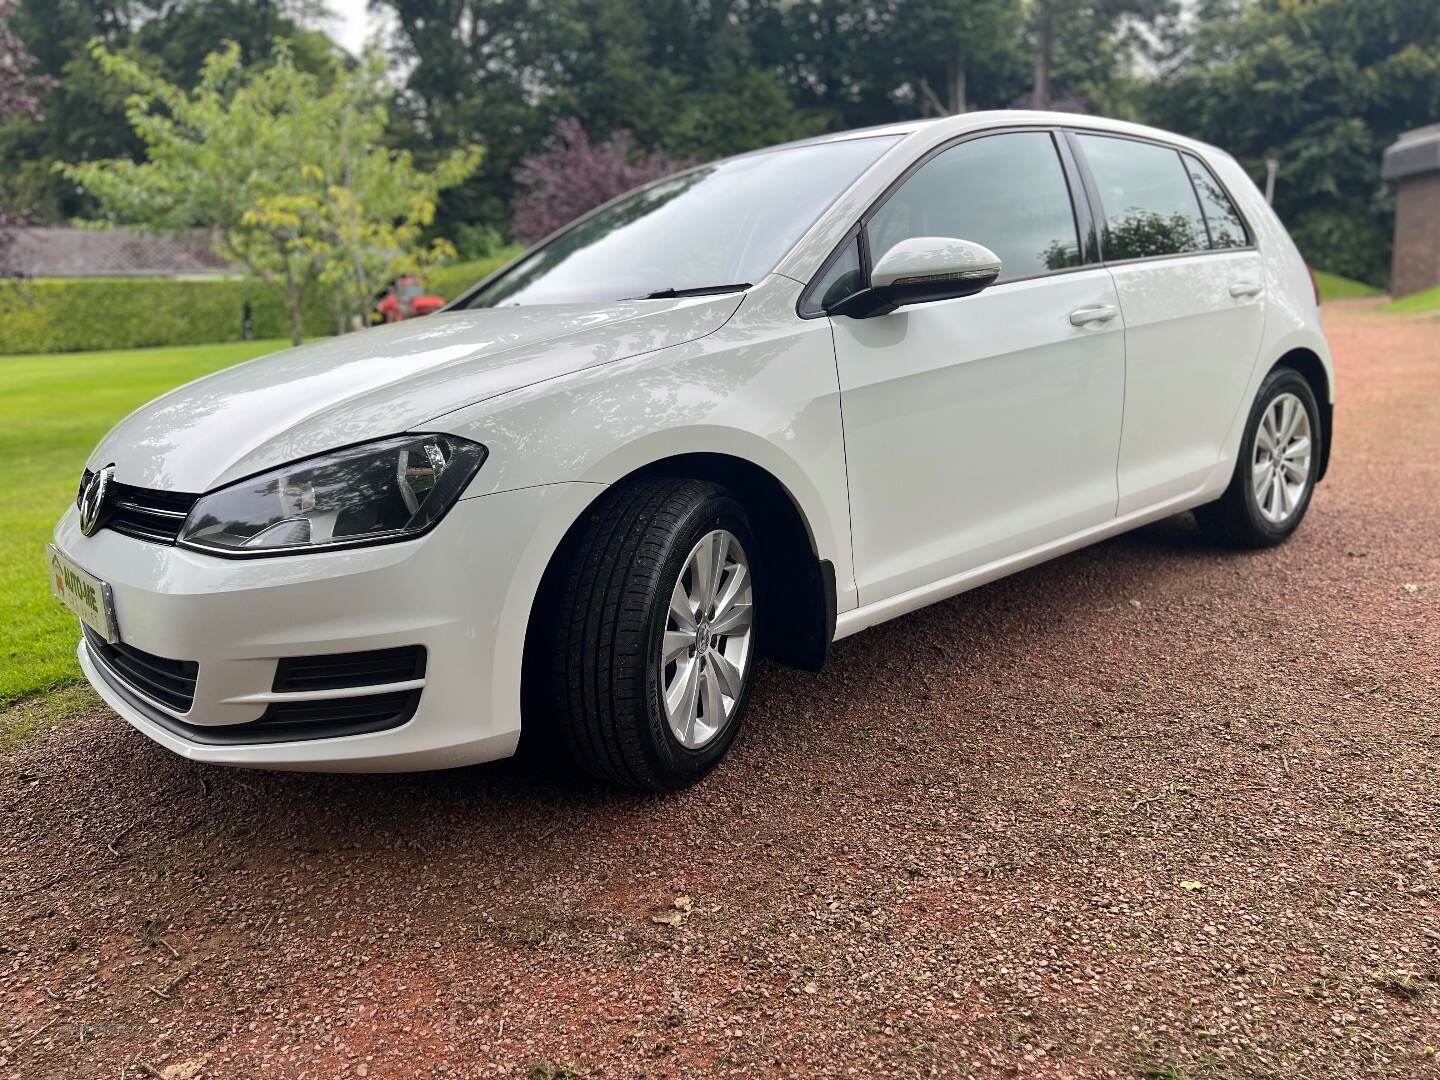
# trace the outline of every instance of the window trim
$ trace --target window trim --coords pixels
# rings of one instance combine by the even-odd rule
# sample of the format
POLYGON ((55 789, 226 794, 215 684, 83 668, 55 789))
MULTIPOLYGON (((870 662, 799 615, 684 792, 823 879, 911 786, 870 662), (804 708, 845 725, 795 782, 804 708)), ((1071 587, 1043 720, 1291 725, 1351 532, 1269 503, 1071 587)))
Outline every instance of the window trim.
MULTIPOLYGON (((1196 162, 1224 196, 1239 221, 1245 240, 1245 244, 1227 248, 1210 248, 1219 251, 1257 249, 1255 235, 1236 200, 1211 167, 1197 152, 1182 148, 1179 153, 1193 187, 1196 184, 1186 159, 1191 159, 1196 162)), ((1197 187, 1196 193, 1212 244, 1214 243, 1213 230, 1210 230, 1209 216, 1205 209, 1204 200, 1200 198, 1197 187)))
POLYGON ((1190 185, 1207 232, 1207 243, 1211 238, 1208 219, 1184 158, 1187 153, 1201 164, 1234 208, 1248 241, 1244 246, 1221 248, 1208 247, 1204 250, 1172 253, 1114 260, 1104 258, 1103 243, 1104 228, 1097 227, 1102 265, 1107 267, 1133 265, 1156 261, 1229 254, 1258 250, 1254 232, 1238 201, 1200 154, 1189 147, 1156 138, 1070 125, 1062 129, 1067 141, 1072 145, 1086 182, 1086 193, 1092 204, 1092 212, 1097 222, 1105 221, 1104 207, 1098 195, 1099 188, 1077 136, 1086 135, 1126 140, 1173 151, 1190 185))
POLYGON ((1008 279, 991 286, 986 291, 1024 282, 1093 270, 1101 266, 1099 233, 1094 219, 1094 205, 1087 190, 1077 195, 1075 184, 1082 179, 1081 170, 1083 159, 1067 158, 1068 143, 1064 128, 1045 124, 1019 124, 991 127, 963 133, 934 146, 912 162, 875 197, 804 285, 795 307, 797 317, 807 320, 828 317, 824 310, 805 312, 806 302, 818 282, 858 234, 861 270, 867 286, 873 269, 872 255, 869 243, 869 224, 899 188, 935 157, 967 142, 998 135, 1024 133, 1043 133, 1049 135, 1067 190, 1082 261, 1076 266, 1008 279), (1089 261, 1086 248, 1093 244, 1095 260, 1089 261))

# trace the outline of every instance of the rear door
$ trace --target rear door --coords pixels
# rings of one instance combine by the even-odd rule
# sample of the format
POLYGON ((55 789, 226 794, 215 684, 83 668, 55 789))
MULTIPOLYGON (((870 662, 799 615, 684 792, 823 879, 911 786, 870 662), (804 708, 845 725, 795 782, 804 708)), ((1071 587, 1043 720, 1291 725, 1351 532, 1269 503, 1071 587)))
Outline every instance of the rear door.
POLYGON ((838 297, 862 284, 869 265, 901 240, 922 236, 950 236, 982 243, 1000 255, 1004 268, 999 282, 977 295, 903 308, 886 316, 860 320, 839 316, 832 319, 841 392, 855 564, 861 603, 873 603, 974 569, 1108 521, 1116 511, 1115 469, 1124 385, 1123 328, 1111 274, 1096 261, 1087 204, 1079 227, 1065 164, 1068 147, 1049 130, 981 134, 940 150, 917 167, 866 219, 854 242, 841 250, 807 295, 838 297))
POLYGON ((1245 394, 1264 329, 1263 269, 1243 222, 1222 186, 1200 159, 1175 148, 1129 137, 1076 132, 1071 135, 1098 200, 1102 254, 1113 276, 1124 318, 1126 365, 1124 420, 1118 463, 1118 511, 1121 515, 1186 495, 1201 486, 1225 451, 1224 438, 1245 394))

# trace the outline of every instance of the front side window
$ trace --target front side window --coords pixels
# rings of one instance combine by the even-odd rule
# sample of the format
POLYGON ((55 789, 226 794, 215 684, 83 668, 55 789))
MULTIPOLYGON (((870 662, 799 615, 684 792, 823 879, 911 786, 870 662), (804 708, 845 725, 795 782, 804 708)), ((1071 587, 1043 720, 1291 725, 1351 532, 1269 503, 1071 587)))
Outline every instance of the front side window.
POLYGON ((1114 261, 1202 251, 1210 247, 1205 222, 1189 176, 1178 152, 1168 148, 1124 138, 1082 134, 1077 137, 1097 185, 1104 214, 1102 245, 1105 260, 1114 261))
POLYGON ((1052 136, 1046 132, 1014 132, 972 139, 945 150, 924 164, 886 201, 867 223, 870 257, 877 262, 895 244, 914 237, 935 236, 968 240, 988 247, 1002 259, 1001 282, 1078 266, 1081 262, 1078 233, 1068 187, 1052 136))
POLYGON ((897 141, 895 137, 870 137, 778 149, 726 160, 685 172, 637 191, 557 235, 463 304, 466 308, 636 299, 664 293, 755 283, 768 274, 805 231, 844 190, 897 141))
POLYGON ((1199 198, 1207 225, 1211 249, 1244 248, 1248 242, 1245 226, 1228 194, 1206 165, 1193 155, 1183 154, 1184 159, 1199 198))

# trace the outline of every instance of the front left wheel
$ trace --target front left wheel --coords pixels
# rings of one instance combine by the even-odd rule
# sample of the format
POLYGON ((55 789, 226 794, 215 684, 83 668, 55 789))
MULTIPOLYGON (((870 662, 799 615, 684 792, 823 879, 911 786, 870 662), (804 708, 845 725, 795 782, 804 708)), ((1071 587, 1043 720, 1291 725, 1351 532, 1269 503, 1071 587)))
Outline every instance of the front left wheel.
POLYGON ((696 782, 718 763, 733 742, 748 700, 756 661, 755 568, 750 558, 757 548, 744 507, 718 485, 694 480, 655 478, 630 482, 606 494, 587 514, 564 553, 563 573, 552 592, 540 695, 551 730, 576 764, 591 775, 614 785, 655 791, 674 790, 696 782))

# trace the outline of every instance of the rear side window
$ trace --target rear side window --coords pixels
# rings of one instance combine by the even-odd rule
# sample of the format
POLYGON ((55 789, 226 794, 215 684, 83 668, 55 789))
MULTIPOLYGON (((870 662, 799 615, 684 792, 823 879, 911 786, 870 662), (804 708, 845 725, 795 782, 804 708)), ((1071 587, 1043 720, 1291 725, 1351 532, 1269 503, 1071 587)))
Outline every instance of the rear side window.
POLYGON ((1231 199, 1207 166, 1197 158, 1188 153, 1182 155, 1199 198, 1208 229, 1211 249, 1237 248, 1247 246, 1248 240, 1244 224, 1231 199))
POLYGON ((1208 250, 1209 239, 1196 192, 1177 150, 1127 139, 1082 134, 1077 137, 1097 185, 1104 215, 1102 249, 1107 262, 1208 250))
POLYGON ((871 218, 868 225, 869 254, 876 263, 895 244, 914 237, 931 236, 959 238, 985 245, 1001 257, 1003 269, 998 281, 1034 276, 1081 264, 1076 223, 1067 184, 1052 136, 1046 132, 1016 132, 976 138, 949 148, 925 163, 902 184, 871 218))

